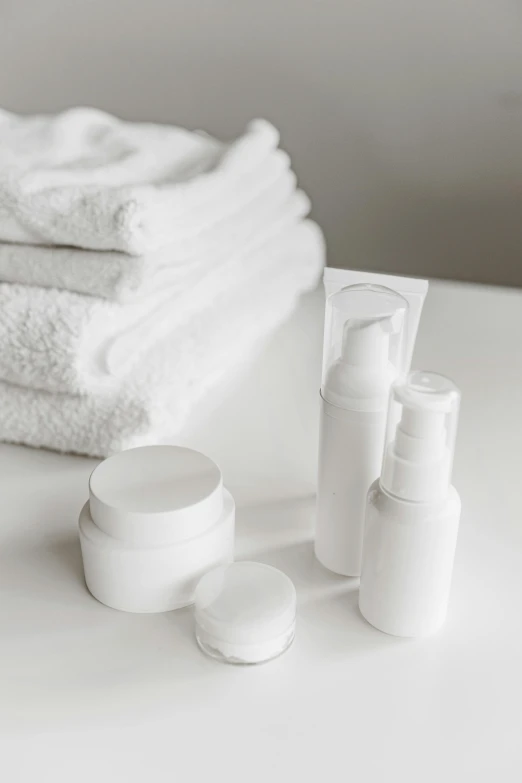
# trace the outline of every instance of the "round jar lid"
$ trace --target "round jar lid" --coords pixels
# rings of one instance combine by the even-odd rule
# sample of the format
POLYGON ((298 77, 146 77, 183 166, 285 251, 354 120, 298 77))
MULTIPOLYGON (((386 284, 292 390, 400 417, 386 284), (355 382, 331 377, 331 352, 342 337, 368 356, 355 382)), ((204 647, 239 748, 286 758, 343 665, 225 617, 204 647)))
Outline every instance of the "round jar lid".
POLYGON ((213 461, 199 452, 186 448, 168 445, 154 445, 127 450, 108 458, 95 468, 89 482, 91 516, 94 523, 110 536, 127 542, 151 546, 180 542, 197 536, 217 522, 223 510, 223 488, 221 472, 213 461))
POLYGON ((290 645, 294 634, 296 611, 296 592, 292 581, 282 572, 270 566, 254 562, 236 562, 226 566, 218 567, 203 576, 197 586, 194 598, 196 630, 196 637, 203 650, 214 657, 237 663, 257 663, 276 657, 290 645))

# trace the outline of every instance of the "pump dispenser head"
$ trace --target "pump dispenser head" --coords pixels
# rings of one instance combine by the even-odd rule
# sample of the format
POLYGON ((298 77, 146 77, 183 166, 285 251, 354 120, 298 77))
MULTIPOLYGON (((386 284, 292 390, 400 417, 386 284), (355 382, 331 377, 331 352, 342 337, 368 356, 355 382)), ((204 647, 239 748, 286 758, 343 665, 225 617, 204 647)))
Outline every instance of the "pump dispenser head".
POLYGON ((451 380, 437 373, 422 371, 413 371, 405 379, 394 384, 391 391, 387 430, 387 440, 380 482, 383 489, 390 494, 403 500, 415 502, 428 502, 445 499, 450 486, 460 398, 460 392, 451 380))
POLYGON ((408 304, 401 295, 383 286, 361 284, 346 287, 328 297, 326 307, 325 336, 323 362, 322 396, 329 403, 348 410, 373 411, 386 407, 390 385, 405 369, 404 364, 405 332, 408 304))

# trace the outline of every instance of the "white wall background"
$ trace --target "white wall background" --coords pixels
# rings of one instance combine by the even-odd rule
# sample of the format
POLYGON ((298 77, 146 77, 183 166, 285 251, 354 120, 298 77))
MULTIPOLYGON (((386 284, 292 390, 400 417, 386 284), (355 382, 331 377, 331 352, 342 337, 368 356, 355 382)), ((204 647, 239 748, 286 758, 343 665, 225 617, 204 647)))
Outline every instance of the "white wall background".
POLYGON ((93 105, 129 118, 159 120, 200 127, 224 136, 234 136, 252 116, 266 116, 279 126, 303 185, 314 199, 315 215, 327 232, 331 264, 522 285, 522 3, 518 0, 215 0, 0 0, 0 104, 12 110, 24 112, 52 111, 78 104, 93 105))

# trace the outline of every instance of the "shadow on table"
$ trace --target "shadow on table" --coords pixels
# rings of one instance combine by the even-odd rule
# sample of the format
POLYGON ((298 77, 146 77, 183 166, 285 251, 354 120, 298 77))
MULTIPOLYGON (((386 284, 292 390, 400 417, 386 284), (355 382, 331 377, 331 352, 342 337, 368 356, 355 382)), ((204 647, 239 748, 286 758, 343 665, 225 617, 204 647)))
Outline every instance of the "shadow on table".
POLYGON ((75 532, 56 537, 47 543, 43 548, 49 560, 65 579, 66 577, 70 582, 85 588, 85 584, 80 544, 77 532, 75 532))
POLYGON ((83 573, 80 545, 76 532, 55 535, 40 541, 33 540, 27 543, 17 540, 4 545, 0 553, 0 583, 3 589, 14 595, 37 598, 39 602, 47 600, 66 604, 77 603, 78 593, 86 591, 83 573))
POLYGON ((257 559, 281 570, 291 578, 296 588, 298 604, 296 633, 301 651, 307 655, 324 659, 331 659, 366 653, 371 649, 377 650, 405 642, 373 629, 362 616, 358 607, 359 578, 344 577, 331 573, 316 560, 313 549, 313 541, 306 540, 275 550, 260 552, 257 559))
POLYGON ((240 508, 237 515, 236 552, 237 559, 254 559, 280 569, 291 578, 296 588, 298 603, 297 631, 298 649, 304 654, 330 659, 381 649, 405 642, 376 630, 363 619, 358 607, 359 579, 340 576, 327 570, 315 558, 313 541, 315 510, 315 498, 311 496, 298 496, 240 508))

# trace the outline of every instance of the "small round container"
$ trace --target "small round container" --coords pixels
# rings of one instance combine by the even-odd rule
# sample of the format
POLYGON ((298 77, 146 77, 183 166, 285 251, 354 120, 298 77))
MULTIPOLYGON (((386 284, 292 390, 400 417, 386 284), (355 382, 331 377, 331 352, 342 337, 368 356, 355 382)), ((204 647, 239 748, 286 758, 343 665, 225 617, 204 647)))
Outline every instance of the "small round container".
POLYGON ((292 581, 282 572, 268 565, 252 562, 238 562, 214 569, 202 577, 196 589, 194 598, 196 639, 201 649, 210 656, 227 663, 240 664, 257 664, 273 659, 288 649, 294 639, 296 616, 296 592, 292 581))
POLYGON ((203 574, 219 565, 233 561, 235 505, 232 497, 223 486, 221 472, 215 463, 203 454, 186 448, 159 445, 133 449, 119 453, 102 462, 92 473, 89 484, 90 498, 81 513, 79 522, 80 538, 86 583, 92 595, 107 606, 128 612, 160 612, 179 608, 193 602, 194 589, 203 574))

